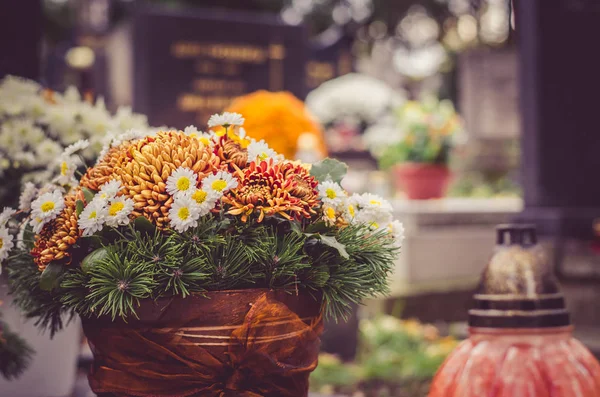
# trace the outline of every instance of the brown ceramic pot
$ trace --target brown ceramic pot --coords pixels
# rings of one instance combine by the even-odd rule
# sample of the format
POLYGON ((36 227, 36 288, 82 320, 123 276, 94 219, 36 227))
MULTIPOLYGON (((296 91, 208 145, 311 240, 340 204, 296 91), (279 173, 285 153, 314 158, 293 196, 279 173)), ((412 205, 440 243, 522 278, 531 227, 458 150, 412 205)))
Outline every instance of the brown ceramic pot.
POLYGON ((392 169, 397 189, 405 192, 408 198, 414 200, 435 199, 443 197, 446 191, 450 178, 451 174, 447 166, 423 163, 404 163, 397 165, 392 169))

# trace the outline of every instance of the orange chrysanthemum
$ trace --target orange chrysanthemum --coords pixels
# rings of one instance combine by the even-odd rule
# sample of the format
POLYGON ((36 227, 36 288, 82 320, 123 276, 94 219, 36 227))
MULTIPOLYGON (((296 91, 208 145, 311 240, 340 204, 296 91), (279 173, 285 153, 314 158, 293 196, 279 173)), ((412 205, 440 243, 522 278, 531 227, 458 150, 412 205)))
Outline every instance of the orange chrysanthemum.
POLYGON ((226 111, 241 113, 246 119, 244 127, 249 137, 259 140, 264 139, 271 148, 289 159, 294 158, 297 151, 298 138, 305 133, 313 134, 319 143, 318 149, 322 152, 323 156, 327 154, 322 131, 319 125, 308 112, 303 102, 288 92, 270 92, 262 90, 235 99, 226 111))
POLYGON ((238 168, 245 168, 248 161, 248 154, 246 149, 242 147, 241 143, 227 136, 219 137, 219 141, 215 148, 215 153, 220 159, 222 164, 233 166, 234 163, 238 168))
POLYGON ((309 218, 314 211, 312 207, 315 203, 312 197, 317 193, 305 190, 306 186, 313 186, 314 178, 308 176, 307 180, 301 179, 308 184, 304 185, 288 173, 294 165, 288 162, 276 164, 272 161, 263 161, 259 163, 252 162, 246 170, 237 169, 236 173, 240 181, 239 186, 226 194, 222 200, 226 207, 227 213, 231 215, 240 215, 243 222, 247 221, 251 215, 257 215, 257 222, 262 222, 265 216, 280 215, 287 219, 294 219, 309 218))
POLYGON ((54 261, 61 261, 69 263, 71 255, 69 250, 77 241, 81 234, 77 224, 76 201, 79 200, 84 201, 82 190, 78 189, 72 193, 66 195, 65 200, 65 207, 61 213, 53 220, 47 223, 37 237, 33 248, 31 252, 35 262, 40 270, 44 270, 48 264, 54 261))

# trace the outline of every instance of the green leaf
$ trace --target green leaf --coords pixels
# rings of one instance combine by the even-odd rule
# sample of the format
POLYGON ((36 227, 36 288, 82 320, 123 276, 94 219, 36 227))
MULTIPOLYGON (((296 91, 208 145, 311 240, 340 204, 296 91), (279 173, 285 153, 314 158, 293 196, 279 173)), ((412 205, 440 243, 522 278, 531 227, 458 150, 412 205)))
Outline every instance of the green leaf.
POLYGON ((78 217, 84 209, 84 204, 81 200, 77 200, 76 203, 76 213, 78 217))
POLYGON ((64 272, 64 268, 62 264, 50 263, 45 269, 42 273, 40 280, 40 289, 47 291, 51 291, 59 285, 59 279, 63 272, 64 272))
POLYGON ((89 203, 92 201, 95 194, 94 192, 89 189, 85 187, 83 187, 82 190, 83 191, 86 202, 89 203))
POLYGON ((95 250, 89 254, 82 260, 81 265, 82 270, 85 272, 89 271, 90 269, 103 260, 108 256, 108 249, 104 247, 95 250))
POLYGON ((307 226, 306 228, 306 232, 309 233, 320 233, 328 231, 330 229, 326 224, 324 221, 318 221, 307 226))
POLYGON ((147 218, 143 216, 138 216, 134 221, 134 226, 136 230, 149 233, 154 233, 155 229, 155 227, 147 218))
POLYGON ((329 180, 334 181, 332 182, 340 183, 343 178, 346 174, 348 168, 346 164, 337 160, 329 158, 323 160, 312 165, 310 174, 320 182, 323 182, 329 180))

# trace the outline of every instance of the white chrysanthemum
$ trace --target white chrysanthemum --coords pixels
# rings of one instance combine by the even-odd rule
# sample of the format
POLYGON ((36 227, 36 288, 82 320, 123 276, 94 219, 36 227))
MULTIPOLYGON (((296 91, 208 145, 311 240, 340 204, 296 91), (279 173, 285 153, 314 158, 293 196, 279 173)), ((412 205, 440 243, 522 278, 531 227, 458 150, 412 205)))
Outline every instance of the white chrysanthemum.
POLYGON ((259 161, 267 161, 272 158, 275 161, 281 161, 280 156, 273 149, 268 146, 264 140, 256 141, 253 139, 247 148, 248 154, 248 162, 259 161))
POLYGON ((61 153, 62 149, 61 145, 54 141, 49 139, 47 139, 35 147, 36 160, 41 164, 48 164, 54 161, 61 153))
POLYGON ((339 184, 331 181, 324 181, 318 185, 317 190, 318 188, 319 195, 324 204, 331 205, 329 206, 337 207, 341 205, 347 196, 345 192, 339 184))
POLYGON ((209 213, 213 209, 214 209, 217 201, 221 198, 222 194, 212 191, 207 191, 200 189, 195 189, 197 190, 193 193, 189 196, 195 201, 199 208, 199 215, 203 216, 209 213))
POLYGON ((19 231, 16 237, 16 244, 17 248, 21 249, 25 249, 26 246, 25 241, 25 234, 28 224, 29 226, 29 222, 30 221, 26 220, 19 225, 19 231))
POLYGON ((240 126, 244 124, 244 119, 241 114, 235 113, 225 112, 221 114, 215 114, 210 117, 208 121, 208 126, 210 127, 221 126, 225 127, 234 126, 240 126))
POLYGON ((119 192, 123 187, 120 181, 116 180, 112 180, 105 183, 101 186, 99 191, 96 196, 100 199, 107 201, 112 199, 117 196, 119 192))
POLYGON ((215 137, 214 133, 206 133, 199 130, 194 126, 190 125, 183 130, 183 133, 189 136, 196 138, 204 145, 208 147, 213 146, 214 142, 213 138, 215 137))
POLYGON ((173 171, 167 179, 166 188, 167 192, 173 196, 178 197, 182 195, 188 195, 192 193, 196 190, 197 176, 191 169, 183 167, 179 167, 173 171))
POLYGON ((29 211, 31 208, 31 203, 35 197, 37 193, 37 189, 34 184, 30 182, 26 182, 24 188, 23 186, 23 191, 19 197, 19 210, 24 211, 29 211))
POLYGON ((127 225, 129 222, 129 215, 133 212, 134 206, 134 202, 132 199, 122 196, 116 197, 110 200, 107 209, 106 222, 107 226, 116 227, 120 225, 127 225))
POLYGON ((172 228, 181 233, 192 227, 197 226, 200 215, 200 207, 190 196, 182 196, 175 199, 169 211, 170 224, 172 228))
POLYGON ((325 205, 322 207, 323 213, 323 219, 327 225, 332 226, 336 223, 337 218, 336 215, 336 208, 330 205, 325 205))
POLYGON ((202 189, 208 192, 213 192, 218 194, 222 194, 228 190, 234 188, 238 186, 238 182, 236 178, 231 174, 225 171, 218 171, 218 172, 203 179, 202 184, 202 189))
POLYGON ((15 209, 8 207, 4 207, 3 211, 0 214, 0 227, 1 227, 5 226, 10 218, 17 212, 15 209))
POLYGON ((89 140, 85 139, 82 139, 72 144, 65 148, 63 152, 63 156, 66 157, 72 156, 74 154, 87 148, 90 144, 89 140))
MULTIPOLYGON (((10 250, 14 247, 13 238, 10 234, 7 228, 3 227, 0 227, 0 264, 9 256, 10 250)), ((0 272, 1 274, 1 269, 0 272)))
POLYGON ((41 231, 46 222, 41 218, 37 217, 33 217, 30 222, 31 226, 32 224, 32 229, 34 233, 39 234, 41 231))
POLYGON ((379 196, 369 193, 365 193, 360 195, 353 195, 350 199, 351 202, 355 202, 358 211, 356 211, 355 222, 367 224, 374 230, 384 228, 393 221, 392 208, 390 203, 379 196))
POLYGON ((344 219, 349 223, 353 223, 355 219, 357 211, 357 205, 355 201, 356 200, 348 199, 344 200, 342 204, 342 211, 344 219))
POLYGON ((75 180, 75 172, 79 164, 79 159, 75 156, 62 156, 59 160, 59 173, 55 180, 57 184, 63 185, 67 185, 74 184, 75 180))
POLYGON ((388 225, 388 229, 392 236, 394 240, 394 244, 398 247, 400 247, 403 240, 404 240, 404 236, 405 230, 403 225, 400 221, 394 220, 388 225))
POLYGON ((65 206, 63 197, 60 191, 57 189, 51 192, 41 194, 38 198, 33 201, 31 205, 33 218, 40 218, 41 223, 45 223, 57 217, 64 208, 65 206))
POLYGON ((191 125, 189 126, 187 126, 183 131, 186 135, 197 138, 202 134, 202 131, 199 131, 196 126, 191 125))
POLYGON ((93 199, 84 209, 78 217, 78 226, 83 232, 83 236, 89 236, 101 230, 105 224, 108 213, 107 202, 101 199, 93 199))

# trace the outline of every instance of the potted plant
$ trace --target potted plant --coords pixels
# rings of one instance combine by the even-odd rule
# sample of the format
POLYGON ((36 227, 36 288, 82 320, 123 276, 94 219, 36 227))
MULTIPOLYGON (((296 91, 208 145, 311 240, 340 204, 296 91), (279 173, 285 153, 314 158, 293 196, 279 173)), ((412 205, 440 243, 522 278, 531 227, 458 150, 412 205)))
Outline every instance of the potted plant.
POLYGON ((461 122, 451 102, 447 100, 438 101, 434 98, 428 98, 419 102, 409 101, 399 108, 396 114, 396 118, 391 125, 378 125, 367 132, 368 138, 372 152, 378 158, 380 167, 384 169, 391 169, 398 190, 403 190, 409 199, 428 199, 443 197, 451 175, 448 165, 452 148, 464 136, 461 122))
POLYGON ((93 391, 102 396, 219 396, 223 395, 306 396, 309 373, 316 367, 322 317, 343 318, 352 303, 387 292, 387 283, 402 237, 402 224, 392 219, 390 204, 373 195, 349 195, 338 185, 347 167, 330 159, 309 167, 286 160, 262 142, 240 135, 243 116, 227 113, 211 117, 208 125, 218 133, 204 133, 191 126, 184 130, 126 134, 111 141, 95 166, 88 168, 83 176, 63 192, 57 189, 41 193, 31 204, 31 213, 18 214, 22 231, 7 265, 15 301, 31 316, 39 317, 42 325, 58 331, 62 313, 79 315, 95 359, 89 377, 93 391))

